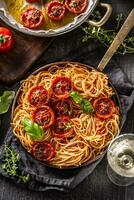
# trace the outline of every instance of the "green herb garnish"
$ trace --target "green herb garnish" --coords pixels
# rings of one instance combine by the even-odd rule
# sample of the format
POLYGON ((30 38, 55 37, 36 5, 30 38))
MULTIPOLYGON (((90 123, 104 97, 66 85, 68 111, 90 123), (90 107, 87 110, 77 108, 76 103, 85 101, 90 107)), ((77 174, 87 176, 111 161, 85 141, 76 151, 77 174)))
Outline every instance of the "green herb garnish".
POLYGON ((24 118, 21 122, 21 123, 24 127, 24 129, 26 132, 32 139, 37 140, 42 140, 44 137, 44 131, 42 127, 41 127, 36 123, 32 121, 27 118, 24 118))
POLYGON ((15 176, 15 177, 19 178, 17 182, 23 181, 21 182, 25 183, 28 182, 30 178, 30 175, 29 174, 25 175, 24 176, 24 171, 23 171, 20 173, 19 169, 18 171, 18 166, 20 159, 20 157, 18 153, 16 153, 14 149, 9 147, 8 145, 5 145, 4 154, 5 154, 5 158, 4 158, 2 167, 5 173, 11 176, 15 176))
POLYGON ((42 0, 42 3, 46 3, 48 1, 46 0, 42 0))
POLYGON ((15 93, 14 91, 4 91, 3 95, 1 96, 0 97, 0 114, 3 114, 7 112, 11 104, 14 97, 15 93))
POLYGON ((73 1, 69 4, 69 7, 74 8, 76 8, 78 4, 75 0, 73 1))
POLYGON ((79 104, 83 111, 87 112, 88 113, 93 113, 94 111, 94 110, 90 101, 86 99, 84 99, 80 93, 75 91, 71 91, 70 93, 70 97, 72 97, 75 102, 75 103, 79 104))
MULTIPOLYGON (((116 17, 116 22, 114 28, 111 30, 106 30, 100 27, 94 27, 90 25, 83 27, 82 28, 85 34, 82 41, 85 42, 89 40, 87 39, 94 39, 94 40, 99 42, 103 45, 109 47, 110 45, 113 41, 120 28, 123 21, 123 16, 122 14, 118 14, 116 17)), ((122 44, 119 47, 116 53, 124 55, 124 54, 129 53, 134 53, 134 36, 127 36, 124 40, 122 44)), ((92 19, 95 20, 102 18, 98 10, 92 14, 92 19)))
POLYGON ((68 123, 64 126, 66 126, 65 130, 68 131, 72 128, 72 124, 70 123, 68 123))
POLYGON ((4 37, 1 33, 0 36, 0 41, 1 45, 3 42, 4 44, 6 40, 5 35, 4 37))

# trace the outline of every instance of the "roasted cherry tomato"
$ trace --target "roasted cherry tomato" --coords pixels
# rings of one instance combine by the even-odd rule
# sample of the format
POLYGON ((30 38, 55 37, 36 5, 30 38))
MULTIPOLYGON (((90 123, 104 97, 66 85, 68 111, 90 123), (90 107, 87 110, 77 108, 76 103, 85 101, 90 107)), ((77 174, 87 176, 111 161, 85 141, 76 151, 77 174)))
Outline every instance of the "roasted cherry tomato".
POLYGON ((0 27, 0 52, 6 52, 10 50, 13 46, 14 42, 14 37, 12 33, 9 29, 4 27, 0 27))
POLYGON ((35 8, 35 7, 31 7, 27 9, 21 14, 21 20, 23 25, 28 28, 33 29, 39 28, 44 22, 44 17, 41 11, 35 8))
POLYGON ((66 99, 64 100, 60 100, 53 102, 53 105, 52 106, 55 113, 55 115, 71 115, 72 113, 72 103, 70 99, 66 99))
POLYGON ((65 138, 69 137, 73 134, 74 130, 73 131, 72 123, 69 117, 67 116, 61 116, 57 117, 54 124, 52 128, 52 131, 53 135, 54 135, 61 138, 65 138))
POLYGON ((59 1, 53 1, 49 3, 47 7, 47 11, 46 12, 48 16, 51 20, 57 20, 55 21, 60 20, 64 17, 65 13, 65 9, 66 11, 64 4, 59 1))
POLYGON ((74 88, 73 83, 69 78, 65 77, 58 77, 52 82, 52 86, 51 86, 53 94, 56 98, 60 99, 64 99, 69 97, 69 91, 70 91, 74 88))
POLYGON ((107 119, 112 116, 112 114, 116 111, 114 102, 109 98, 107 97, 101 97, 97 99, 93 102, 93 106, 95 111, 96 116, 101 119, 107 119))
POLYGON ((88 4, 88 0, 66 0, 65 3, 65 5, 68 11, 77 15, 78 14, 82 13, 86 8, 88 4))
POLYGON ((49 127, 54 123, 55 116, 53 110, 48 106, 41 106, 37 108, 36 109, 33 113, 33 120, 44 128, 48 128, 49 127))
POLYGON ((36 159, 42 161, 49 161, 54 157, 54 153, 55 153, 53 145, 49 143, 45 142, 39 142, 41 143, 36 143, 33 148, 33 154, 36 159))
POLYGON ((49 97, 47 90, 42 87, 44 86, 35 86, 34 88, 33 86, 29 93, 28 98, 29 103, 33 105, 33 106, 37 106, 44 105, 48 103, 49 97))

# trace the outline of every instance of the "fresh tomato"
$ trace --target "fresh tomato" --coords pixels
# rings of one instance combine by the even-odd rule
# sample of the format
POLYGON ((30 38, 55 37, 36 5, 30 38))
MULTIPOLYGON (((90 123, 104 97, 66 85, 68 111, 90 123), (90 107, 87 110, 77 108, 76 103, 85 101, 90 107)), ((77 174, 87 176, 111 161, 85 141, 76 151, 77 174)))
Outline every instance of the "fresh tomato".
POLYGON ((65 77, 57 77, 52 83, 51 88, 54 96, 59 99, 64 99, 69 97, 69 91, 73 90, 74 86, 73 83, 69 78, 65 77))
POLYGON ((42 161, 49 161, 54 157, 54 153, 55 153, 53 145, 47 142, 38 142, 40 143, 36 143, 33 148, 33 154, 36 159, 42 161))
POLYGON ((56 116, 61 115, 71 115, 72 113, 72 103, 70 99, 66 99, 64 100, 60 100, 53 102, 53 105, 52 106, 55 113, 55 115, 58 115, 56 116))
POLYGON ((13 47, 14 43, 14 37, 12 33, 9 29, 4 27, 0 27, 0 52, 7 52, 8 51, 13 47))
POLYGON ((46 12, 48 16, 51 20, 56 20, 56 21, 60 20, 64 17, 65 13, 65 9, 66 11, 64 4, 59 1, 52 1, 48 4, 46 12))
POLYGON ((88 4, 88 0, 66 0, 65 3, 65 5, 68 11, 77 15, 78 14, 82 13, 86 8, 88 4))
POLYGON ((23 25, 28 28, 33 29, 39 28, 44 22, 44 17, 41 11, 35 8, 35 7, 31 7, 27 9, 21 14, 21 20, 23 25))
POLYGON ((94 99, 93 105, 95 112, 96 116, 101 119, 106 119, 110 118, 115 111, 116 111, 114 102, 109 98, 107 97, 101 97, 99 98, 95 100, 94 99))
POLYGON ((33 120, 37 123, 44 128, 48 128, 49 127, 54 123, 55 117, 53 110, 48 106, 39 106, 41 107, 37 107, 33 113, 33 120))
POLYGON ((72 123, 69 117, 67 116, 60 116, 58 117, 57 117, 54 124, 52 128, 52 131, 53 135, 61 138, 65 138, 69 137, 73 134, 74 130, 73 131, 72 123))
POLYGON ((28 98, 29 103, 33 105, 33 106, 37 106, 44 105, 48 103, 49 97, 47 90, 43 88, 45 87, 42 86, 34 86, 36 87, 31 87, 33 88, 29 91, 28 98))

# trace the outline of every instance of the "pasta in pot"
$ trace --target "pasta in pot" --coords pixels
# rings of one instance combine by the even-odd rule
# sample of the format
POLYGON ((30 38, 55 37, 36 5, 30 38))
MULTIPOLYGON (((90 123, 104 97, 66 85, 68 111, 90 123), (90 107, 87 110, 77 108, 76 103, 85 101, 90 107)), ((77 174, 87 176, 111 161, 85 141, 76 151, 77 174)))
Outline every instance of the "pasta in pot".
MULTIPOLYGON (((45 142, 51 144, 53 147, 53 156, 49 156, 49 160, 46 159, 42 162, 46 162, 50 165, 61 168, 79 166, 86 162, 95 158, 104 152, 110 142, 119 132, 119 109, 111 99, 114 94, 113 88, 108 85, 108 77, 104 74, 95 70, 91 70, 79 64, 68 63, 63 67, 59 67, 58 65, 54 65, 47 70, 42 71, 35 75, 29 76, 23 83, 20 95, 18 99, 18 104, 14 111, 13 124, 13 132, 20 141, 23 146, 29 153, 33 154, 34 146, 38 143, 45 142), (25 118, 35 122, 43 128, 44 132, 44 136, 41 141, 36 140, 31 137, 24 128, 21 121, 25 118), (94 111, 90 113, 86 112, 70 97, 61 94, 65 88, 79 93, 82 100, 85 99, 93 104, 94 111), (33 105, 29 99, 29 95, 33 92, 33 88, 38 87, 42 87, 48 91, 49 98, 49 102, 45 103, 45 106, 35 105, 36 101, 37 100, 39 104, 39 99, 32 95, 32 100, 35 100, 33 105), (50 109, 44 117, 43 109, 45 109, 49 107, 54 110, 55 118, 51 121, 51 125, 46 128, 46 121, 41 121, 49 117, 48 113, 50 109), (112 112, 108 115, 107 112, 112 108, 112 112), (55 84, 56 80, 59 81, 56 86, 52 86, 55 84), (69 84, 69 79, 73 85, 69 84), (108 108, 106 104, 108 98, 108 108), (58 109, 55 110, 56 105, 58 109), (58 97, 62 98, 57 100, 58 97), (61 88, 61 83, 63 84, 61 88)), ((44 97, 45 93, 40 91, 40 94, 39 98, 44 97)), ((45 152, 48 154, 48 148, 45 152)))

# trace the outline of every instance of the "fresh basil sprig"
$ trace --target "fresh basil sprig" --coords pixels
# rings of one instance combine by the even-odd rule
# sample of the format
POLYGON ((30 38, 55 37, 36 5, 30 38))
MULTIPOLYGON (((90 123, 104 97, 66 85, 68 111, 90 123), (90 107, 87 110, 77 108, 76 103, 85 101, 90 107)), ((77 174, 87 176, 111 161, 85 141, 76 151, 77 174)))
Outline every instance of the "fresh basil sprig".
POLYGON ((15 95, 15 92, 13 91, 4 91, 3 95, 1 96, 0 97, 0 114, 3 114, 7 112, 10 106, 15 95))
POLYGON ((27 118, 23 118, 25 119, 22 119, 21 123, 24 127, 24 129, 29 136, 35 140, 42 140, 44 137, 44 131, 42 127, 41 127, 36 123, 27 118))
POLYGON ((75 102, 75 103, 79 104, 82 110, 88 113, 93 113, 94 111, 93 107, 90 101, 86 99, 84 99, 80 93, 76 91, 70 91, 70 97, 72 97, 75 102))

